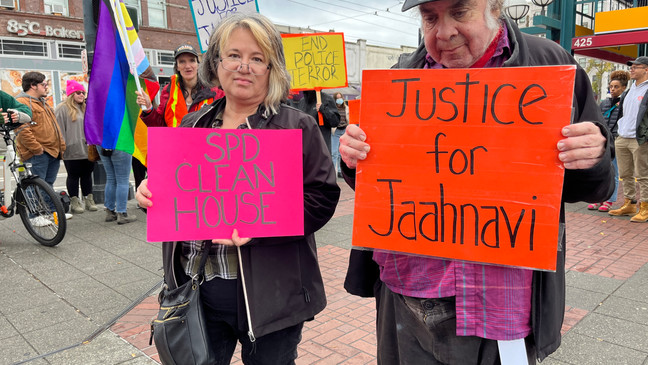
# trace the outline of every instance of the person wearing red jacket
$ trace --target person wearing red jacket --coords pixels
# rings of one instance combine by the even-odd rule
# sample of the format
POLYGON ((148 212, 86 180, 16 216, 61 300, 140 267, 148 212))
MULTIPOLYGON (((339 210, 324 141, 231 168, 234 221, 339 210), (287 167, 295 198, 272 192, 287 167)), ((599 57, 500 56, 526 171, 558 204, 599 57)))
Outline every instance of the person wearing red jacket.
POLYGON ((185 115, 210 104, 224 95, 223 91, 216 87, 211 88, 203 84, 198 77, 198 54, 192 45, 185 44, 178 47, 175 52, 174 74, 171 78, 171 82, 164 87, 161 93, 159 106, 153 110, 149 97, 142 92, 138 92, 137 103, 142 106, 143 111, 141 117, 147 126, 162 126, 177 127, 185 115))
MULTIPOLYGON (((178 127, 183 117, 190 112, 194 112, 220 98, 224 95, 223 91, 217 87, 210 88, 200 81, 198 75, 198 54, 192 45, 185 44, 178 47, 175 51, 174 74, 171 78, 171 82, 164 87, 160 95, 160 105, 153 109, 150 97, 143 92, 137 92, 137 103, 142 106, 141 118, 148 127, 163 126, 178 127)), ((137 188, 146 175, 146 168, 137 159, 133 159, 133 169, 137 188)))

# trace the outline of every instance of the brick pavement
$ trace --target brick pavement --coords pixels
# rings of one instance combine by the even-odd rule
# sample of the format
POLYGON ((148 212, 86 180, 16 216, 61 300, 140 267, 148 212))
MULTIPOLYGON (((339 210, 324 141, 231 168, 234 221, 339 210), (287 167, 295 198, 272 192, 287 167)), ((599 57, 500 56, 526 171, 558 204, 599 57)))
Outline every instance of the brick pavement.
POLYGON ((623 280, 630 278, 641 266, 648 263, 648 245, 645 240, 648 235, 648 224, 634 223, 629 221, 629 217, 618 218, 599 212, 588 214, 572 212, 566 212, 567 226, 567 254, 566 269, 623 280))
MULTIPOLYGON (((323 364, 341 363, 350 364, 366 364, 375 363, 375 348, 376 344, 374 323, 375 309, 373 300, 354 297, 344 291, 343 286, 348 250, 333 246, 325 246, 318 249, 319 258, 327 295, 328 304, 325 310, 312 321, 307 323, 303 332, 303 339, 299 349, 298 364, 314 364, 319 362, 323 364)), ((112 326, 111 330, 155 360, 159 361, 155 347, 149 345, 150 331, 150 321, 157 313, 158 307, 156 297, 152 296, 147 298, 112 326)), ((233 364, 242 364, 237 350, 233 364)))
MULTIPOLYGON (((329 304, 323 312, 305 326, 297 364, 374 364, 376 343, 374 321, 375 309, 373 300, 354 297, 346 293, 342 286, 346 270, 348 249, 327 245, 319 248, 318 252, 329 304)), ((566 212, 567 228, 567 256, 566 269, 611 278, 626 280, 648 262, 648 245, 645 241, 648 229, 648 224, 631 223, 628 217, 611 217, 607 213, 591 212, 582 209, 566 212)), ((158 312, 155 297, 149 297, 111 327, 112 331, 141 350, 153 359, 159 361, 154 346, 147 345, 150 334, 149 321, 158 312)), ((566 306, 562 332, 566 333, 590 312, 586 309, 566 306)), ((351 215, 353 211, 353 192, 344 185, 340 201, 334 217, 351 215)), ((241 364, 238 348, 232 364, 241 364)))

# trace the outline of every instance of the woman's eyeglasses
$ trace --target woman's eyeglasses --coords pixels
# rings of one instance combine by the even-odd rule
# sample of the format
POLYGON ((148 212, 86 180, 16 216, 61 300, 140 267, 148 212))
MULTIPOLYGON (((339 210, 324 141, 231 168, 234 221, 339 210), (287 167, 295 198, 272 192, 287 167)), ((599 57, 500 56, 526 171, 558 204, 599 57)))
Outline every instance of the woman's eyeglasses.
POLYGON ((270 69, 270 65, 264 63, 259 61, 252 60, 247 64, 242 63, 241 58, 231 57, 227 57, 225 58, 220 58, 220 61, 224 69, 231 72, 236 72, 240 71, 243 66, 247 66, 250 73, 257 76, 262 76, 270 69))
POLYGON ((73 93, 76 95, 86 95, 86 92, 84 91, 77 91, 73 93))

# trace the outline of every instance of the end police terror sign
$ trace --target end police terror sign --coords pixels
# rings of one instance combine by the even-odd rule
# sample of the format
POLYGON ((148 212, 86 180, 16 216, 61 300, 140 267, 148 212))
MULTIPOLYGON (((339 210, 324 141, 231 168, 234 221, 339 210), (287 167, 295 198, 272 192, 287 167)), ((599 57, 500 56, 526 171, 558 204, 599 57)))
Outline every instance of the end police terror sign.
POLYGON ((151 242, 224 238, 231 238, 233 229, 237 229, 241 237, 303 236, 304 218, 302 147, 301 130, 234 130, 199 128, 151 128, 148 132, 148 185, 153 193, 153 206, 148 209, 147 220, 147 240, 151 242), (179 148, 169 149, 169 146, 178 146, 178 141, 182 141, 179 148))
POLYGON ((258 12, 258 6, 256 0, 189 0, 189 3, 193 17, 201 52, 206 52, 209 42, 210 37, 217 25, 225 18, 234 14, 240 13, 244 14, 258 12))
POLYGON ((295 91, 328 88, 347 87, 347 81, 345 47, 343 33, 312 33, 310 34, 282 34, 286 65, 291 77, 291 89, 295 91))
POLYGON ((571 120, 575 66, 426 70, 364 70, 359 124, 366 133, 372 151, 357 167, 356 194, 352 244, 359 247, 493 264, 550 270, 555 270, 564 167, 558 158, 557 142, 562 139, 561 131, 571 120))

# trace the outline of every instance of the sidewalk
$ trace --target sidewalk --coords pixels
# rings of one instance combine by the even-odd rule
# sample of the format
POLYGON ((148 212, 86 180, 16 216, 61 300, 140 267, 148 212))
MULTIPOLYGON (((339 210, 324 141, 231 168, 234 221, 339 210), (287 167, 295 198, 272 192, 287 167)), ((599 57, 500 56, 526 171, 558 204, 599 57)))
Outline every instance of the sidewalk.
MULTIPOLYGON (((150 320, 157 312, 156 294, 140 298, 161 279, 160 246, 144 242, 144 215, 137 211, 138 222, 122 226, 103 222, 103 213, 83 213, 71 220, 66 240, 54 248, 41 247, 29 238, 15 217, 0 223, 0 363, 57 364, 156 364, 158 360, 154 346, 149 346, 150 320), (105 331, 100 331, 113 320, 117 321, 105 331), (84 343, 94 331, 98 336, 84 343)), ((648 365, 648 224, 630 223, 628 217, 616 218, 604 213, 586 211, 584 203, 567 206, 567 302, 562 345, 544 364, 627 364, 648 365)), ((342 287, 350 246, 352 222, 353 192, 340 181, 343 194, 334 218, 317 235, 318 249, 329 305, 315 320, 306 324, 297 364, 375 364, 374 300, 349 296, 342 287)), ((237 353, 234 363, 241 364, 237 353)))

